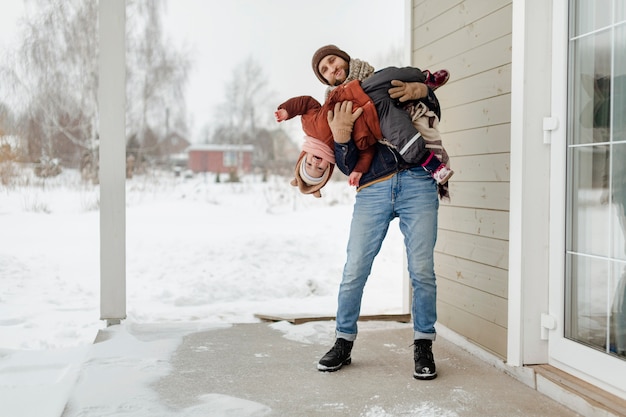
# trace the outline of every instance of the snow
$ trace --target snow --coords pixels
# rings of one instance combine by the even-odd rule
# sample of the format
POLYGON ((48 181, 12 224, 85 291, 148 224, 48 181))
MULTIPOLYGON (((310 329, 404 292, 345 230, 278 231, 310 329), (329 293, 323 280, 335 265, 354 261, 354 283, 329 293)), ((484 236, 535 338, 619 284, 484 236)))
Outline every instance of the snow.
MULTIPOLYGON (((71 394, 72 402, 63 416, 168 416, 172 413, 159 402, 149 384, 169 373, 168 360, 187 333, 258 321, 253 315, 290 313, 334 315, 354 195, 344 176, 326 185, 321 200, 299 194, 286 178, 270 178, 266 183, 255 177, 244 177, 240 183, 217 182, 214 176, 177 177, 170 173, 137 176, 127 181, 126 204, 126 248, 127 318, 121 325, 108 327, 99 318, 100 286, 98 187, 81 183, 76 172, 65 171, 61 176, 44 181, 29 177, 19 186, 0 186, 0 275, 2 282, 0 297, 0 416, 60 416, 71 394), (93 345, 100 329, 109 339, 93 345), (151 325, 159 338, 141 331, 151 325), (135 381, 122 387, 114 382, 121 379, 135 381), (81 385, 74 385, 80 373, 81 385)), ((376 261, 364 296, 363 314, 401 313, 402 303, 402 238, 395 221, 376 261)), ((265 405, 212 393, 203 398, 203 403, 185 410, 184 416, 215 415, 259 416, 267 413, 265 405)), ((274 326, 292 340, 329 344, 332 322, 317 322, 296 326, 281 321, 274 326)))

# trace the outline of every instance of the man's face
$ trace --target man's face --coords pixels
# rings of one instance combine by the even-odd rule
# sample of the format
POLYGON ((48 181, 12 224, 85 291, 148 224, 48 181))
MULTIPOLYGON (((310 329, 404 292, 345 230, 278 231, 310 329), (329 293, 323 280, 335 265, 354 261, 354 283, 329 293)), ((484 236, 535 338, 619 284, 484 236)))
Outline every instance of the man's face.
POLYGON ((308 175, 314 178, 318 178, 322 177, 329 165, 329 162, 323 159, 312 154, 307 152, 305 159, 305 169, 308 175))
POLYGON ((328 81, 331 86, 335 86, 339 85, 345 81, 349 72, 349 63, 339 56, 333 55, 327 55, 319 62, 318 69, 321 75, 328 81))

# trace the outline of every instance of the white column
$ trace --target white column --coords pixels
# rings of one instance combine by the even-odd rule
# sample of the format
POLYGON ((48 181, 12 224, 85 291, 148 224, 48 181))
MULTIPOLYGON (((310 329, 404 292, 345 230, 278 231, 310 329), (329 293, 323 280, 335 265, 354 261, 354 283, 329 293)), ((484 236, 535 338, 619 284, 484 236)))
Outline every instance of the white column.
MULTIPOLYGON (((412 29, 413 20, 412 16, 413 10, 413 0, 405 0, 404 15, 405 34, 404 41, 404 55, 405 65, 409 66, 413 65, 413 44, 412 29)), ((412 307, 412 286, 408 270, 408 261, 406 251, 403 251, 403 263, 404 267, 402 291, 402 314, 410 314, 412 307)))
POLYGON ((119 324, 121 320, 126 318, 125 235, 125 49, 125 0, 99 0, 99 86, 98 93, 99 115, 99 138, 100 162, 99 166, 100 198, 100 318, 107 321, 107 325, 119 324))

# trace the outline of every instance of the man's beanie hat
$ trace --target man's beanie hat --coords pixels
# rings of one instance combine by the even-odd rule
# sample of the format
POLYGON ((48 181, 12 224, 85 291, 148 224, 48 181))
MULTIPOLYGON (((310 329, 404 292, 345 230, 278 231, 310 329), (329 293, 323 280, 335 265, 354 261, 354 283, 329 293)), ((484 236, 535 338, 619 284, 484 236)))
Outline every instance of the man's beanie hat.
POLYGON ((323 77, 319 70, 319 64, 323 58, 329 55, 335 55, 343 59, 349 63, 350 61, 350 56, 344 51, 340 49, 334 45, 327 45, 318 49, 314 54, 312 60, 312 67, 315 74, 320 81, 324 84, 329 85, 328 81, 323 77))

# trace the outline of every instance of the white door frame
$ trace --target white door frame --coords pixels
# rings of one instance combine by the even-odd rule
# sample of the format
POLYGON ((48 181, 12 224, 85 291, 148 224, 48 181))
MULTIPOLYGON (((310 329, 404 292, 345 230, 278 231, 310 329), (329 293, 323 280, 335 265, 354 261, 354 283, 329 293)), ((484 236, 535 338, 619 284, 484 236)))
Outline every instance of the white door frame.
POLYGON ((541 319, 548 309, 549 234, 549 184, 547 180, 549 176, 550 145, 544 140, 543 119, 550 113, 550 45, 544 41, 551 36, 550 3, 543 0, 514 0, 512 4, 511 111, 509 246, 508 318, 507 339, 507 364, 511 366, 522 366, 527 364, 548 363, 548 339, 541 326, 541 319))

